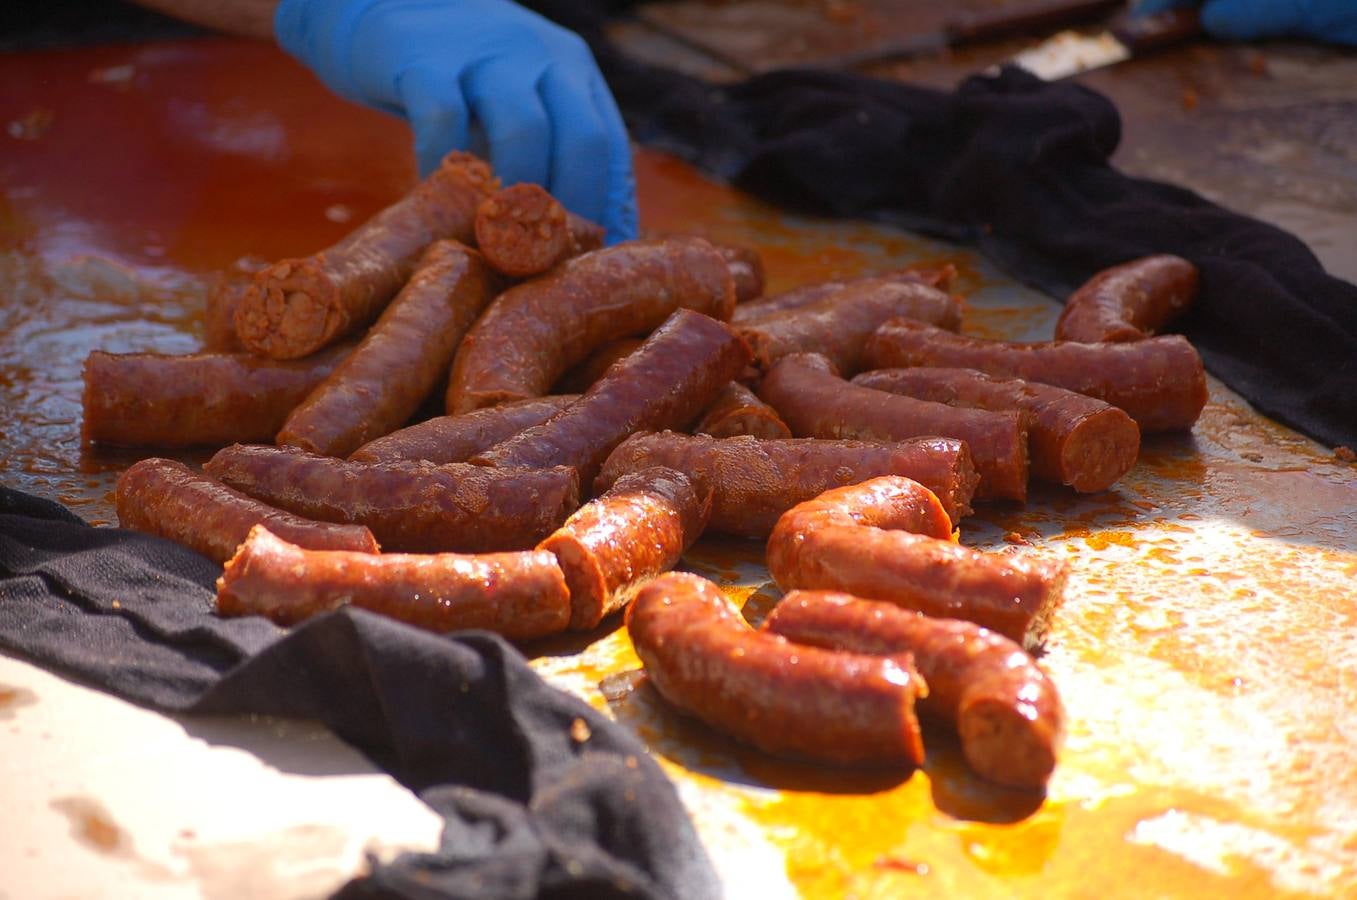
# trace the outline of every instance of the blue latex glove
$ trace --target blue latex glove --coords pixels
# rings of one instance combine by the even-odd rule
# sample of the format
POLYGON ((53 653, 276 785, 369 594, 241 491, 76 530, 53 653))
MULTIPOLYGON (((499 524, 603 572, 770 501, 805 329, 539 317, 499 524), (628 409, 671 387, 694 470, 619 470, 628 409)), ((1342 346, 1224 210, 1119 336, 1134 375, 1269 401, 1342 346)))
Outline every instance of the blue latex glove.
MULTIPOLYGON (((1201 6, 1202 23, 1206 32, 1221 39, 1246 41, 1269 37, 1299 37, 1357 46, 1357 0, 1206 0, 1201 6)), ((1135 14, 1149 14, 1177 7, 1198 5, 1191 0, 1142 0, 1135 8, 1135 14)))
POLYGON ((637 231, 634 182, 628 137, 620 114, 586 43, 577 35, 508 0, 280 0, 274 22, 277 41, 341 96, 405 117, 412 127, 421 176, 431 171, 449 149, 468 149, 487 157, 504 183, 531 182, 543 185, 571 211, 606 226, 609 242, 633 238, 637 231))

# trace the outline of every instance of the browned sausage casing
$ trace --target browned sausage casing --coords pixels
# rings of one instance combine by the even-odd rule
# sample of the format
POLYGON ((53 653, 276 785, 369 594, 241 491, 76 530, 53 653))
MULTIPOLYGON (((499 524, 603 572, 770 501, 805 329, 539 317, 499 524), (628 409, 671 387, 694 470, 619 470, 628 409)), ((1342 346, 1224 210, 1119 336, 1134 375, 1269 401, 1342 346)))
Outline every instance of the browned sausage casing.
POLYGON ((242 352, 244 348, 235 330, 234 316, 241 299, 252 284, 249 275, 235 275, 217 274, 208 286, 205 303, 203 350, 215 352, 242 352))
POLYGON ((519 183, 499 191, 483 200, 477 209, 474 226, 476 245, 492 267, 513 278, 526 278, 546 271, 568 258, 603 247, 604 228, 569 212, 539 184, 519 183))
POLYGON ((578 468, 582 485, 589 485, 612 449, 634 432, 681 427, 693 421, 729 381, 750 362, 748 346, 730 327, 705 315, 680 308, 634 353, 614 365, 574 403, 554 416, 472 459, 473 463, 504 468, 538 468, 562 464, 578 468))
POLYGON ((498 470, 464 464, 437 466, 424 463, 357 463, 315 455, 293 448, 237 445, 220 450, 204 467, 209 474, 251 496, 310 519, 367 525, 385 550, 411 552, 477 552, 528 549, 556 529, 578 505, 578 479, 572 469, 498 470))
POLYGON ((877 370, 860 374, 852 382, 861 386, 955 406, 997 410, 1022 410, 1028 412, 1028 443, 1032 473, 1041 479, 1069 486, 1082 493, 1106 490, 1135 464, 1141 438, 1138 426, 1123 410, 1097 399, 1058 387, 1023 380, 995 378, 973 369, 918 367, 877 370))
POLYGON ((1022 788, 1042 790, 1053 771, 1063 730, 1064 710, 1054 684, 1021 647, 1009 639, 973 623, 952 619, 932 618, 885 603, 862 600, 843 593, 823 591, 792 591, 783 598, 764 622, 763 628, 793 641, 829 649, 871 654, 911 653, 929 692, 919 703, 919 712, 954 724, 960 736, 963 753, 974 771, 994 782, 1022 788))
POLYGON ((262 525, 254 528, 217 582, 217 610, 223 616, 261 614, 284 626, 345 605, 357 606, 437 633, 475 628, 492 630, 512 639, 530 639, 563 630, 569 619, 569 596, 563 575, 550 552, 526 551, 477 554, 361 554, 343 551, 306 550, 278 538, 262 525))
POLYGON ((394 432, 367 443, 350 455, 349 460, 357 462, 381 462, 422 461, 440 465, 465 461, 532 426, 542 423, 577 399, 577 395, 551 395, 483 409, 458 416, 439 416, 394 432))
POLYGON ((715 243, 713 244, 726 260, 731 274, 737 303, 745 303, 762 295, 765 282, 765 272, 761 255, 751 248, 715 243))
POLYGON ((732 314, 731 321, 736 324, 744 324, 769 315, 809 305, 843 289, 857 284, 890 281, 905 283, 921 283, 947 292, 956 274, 956 268, 950 264, 937 267, 911 268, 850 279, 810 283, 786 291, 741 302, 732 314))
POLYGON ((474 213, 481 200, 498 186, 487 164, 466 153, 452 152, 439 167, 404 196, 327 249, 308 257, 278 261, 255 275, 252 288, 242 299, 234 319, 240 340, 251 352, 283 360, 309 355, 373 321, 409 277, 420 254, 435 240, 449 238, 468 243, 474 240, 474 213))
POLYGON ((743 385, 734 381, 725 387, 709 407, 693 430, 697 433, 707 434, 716 437, 731 437, 745 435, 768 439, 783 439, 792 437, 791 431, 774 410, 743 385))
POLYGON ((864 357, 867 368, 927 366, 974 368, 998 377, 1012 377, 1057 386, 1099 399, 1127 411, 1144 433, 1189 429, 1199 416, 1209 396, 1202 362, 1194 347, 1182 336, 1160 336, 1134 342, 1083 343, 1068 341, 1021 343, 991 340, 958 335, 905 318, 885 323, 869 340, 864 357))
POLYGON ((603 345, 583 362, 566 372, 556 384, 555 390, 562 393, 581 393, 595 383, 612 364, 632 353, 644 343, 644 338, 623 338, 603 345))
POLYGON ((685 550, 693 544, 706 526, 711 506, 710 490, 700 493, 688 476, 674 470, 656 467, 623 476, 606 493, 582 507, 537 548, 554 553, 566 577, 571 599, 570 627, 581 631, 593 628, 607 615, 623 607, 645 581, 673 568, 685 550))
POLYGON ((172 447, 220 446, 240 441, 271 441, 289 414, 339 363, 351 348, 343 346, 297 361, 264 360, 252 355, 208 352, 175 356, 151 353, 112 354, 94 350, 85 361, 82 434, 84 441, 111 445, 172 447))
POLYGON ((1028 477, 1028 414, 1022 410, 995 411, 951 406, 880 391, 847 382, 837 376, 824 358, 814 354, 796 354, 780 359, 760 384, 759 395, 775 409, 798 437, 859 439, 891 441, 933 435, 965 440, 980 478, 976 498, 1026 500, 1028 477))
POLYGON ((422 403, 445 379, 458 344, 498 289, 498 279, 478 253, 455 241, 437 241, 423 253, 413 275, 351 354, 289 415, 275 441, 330 456, 346 456, 370 440, 392 432, 407 422, 422 403))
POLYGON ((605 489, 625 473, 657 465, 678 469, 713 488, 713 509, 709 527, 714 531, 754 538, 766 537, 784 511, 829 489, 888 474, 906 475, 927 487, 937 496, 954 527, 970 510, 969 502, 978 481, 967 449, 961 441, 945 438, 925 438, 893 443, 804 439, 762 440, 751 437, 717 439, 702 435, 663 433, 634 435, 612 452, 594 485, 596 490, 605 489))
POLYGON ((1189 306, 1197 295, 1198 271, 1192 263, 1174 255, 1154 255, 1103 270, 1079 288, 1069 297, 1055 327, 1055 339, 1091 343, 1106 341, 1139 341, 1155 333, 1189 306))
POLYGON ((668 702, 717 729, 770 753, 842 765, 918 766, 923 760, 922 739, 914 712, 915 698, 926 691, 908 655, 873 656, 831 651, 795 644, 771 633, 752 630, 715 584, 689 573, 666 573, 643 587, 626 613, 626 625, 649 680, 668 702))
POLYGON ((260 502, 174 460, 151 458, 139 461, 121 474, 116 485, 116 503, 120 526, 168 538, 221 564, 231 557, 255 525, 264 524, 283 539, 307 548, 377 553, 380 547, 367 527, 308 520, 260 502))
POLYGON ((835 590, 911 608, 933 616, 967 619, 1022 643, 1030 635, 1034 640, 1059 601, 1068 572, 1063 563, 1027 556, 977 552, 941 538, 899 529, 915 526, 917 514, 907 505, 901 515, 898 506, 881 501, 882 485, 897 485, 892 489, 912 492, 918 487, 899 486, 908 479, 888 476, 833 490, 790 510, 780 518, 768 541, 767 561, 770 574, 784 591, 795 588, 835 590), (846 513, 858 519, 850 525, 842 520, 846 513))
POLYGON ((455 359, 447 396, 447 412, 455 414, 508 401, 544 395, 564 373, 606 342, 651 332, 678 308, 692 309, 721 320, 728 319, 734 303, 733 283, 725 259, 712 245, 698 238, 671 238, 666 240, 629 242, 576 257, 540 277, 511 288, 494 301, 466 337, 455 359))

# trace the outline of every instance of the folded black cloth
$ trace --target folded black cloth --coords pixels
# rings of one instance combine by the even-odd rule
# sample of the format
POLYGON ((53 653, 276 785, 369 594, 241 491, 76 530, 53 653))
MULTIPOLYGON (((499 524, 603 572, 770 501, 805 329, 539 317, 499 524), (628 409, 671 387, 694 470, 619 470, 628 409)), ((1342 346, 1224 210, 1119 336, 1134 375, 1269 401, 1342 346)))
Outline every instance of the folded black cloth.
POLYGON ((581 701, 546 684, 511 645, 487 631, 434 635, 361 610, 337 610, 287 632, 258 617, 220 619, 213 614, 214 581, 222 569, 205 558, 162 539, 116 529, 90 527, 56 504, 0 486, 0 649, 140 704, 173 713, 252 714, 315 718, 364 752, 443 816, 446 825, 438 853, 404 855, 344 887, 344 897, 560 898, 701 898, 719 896, 719 884, 674 788, 634 735, 581 701))

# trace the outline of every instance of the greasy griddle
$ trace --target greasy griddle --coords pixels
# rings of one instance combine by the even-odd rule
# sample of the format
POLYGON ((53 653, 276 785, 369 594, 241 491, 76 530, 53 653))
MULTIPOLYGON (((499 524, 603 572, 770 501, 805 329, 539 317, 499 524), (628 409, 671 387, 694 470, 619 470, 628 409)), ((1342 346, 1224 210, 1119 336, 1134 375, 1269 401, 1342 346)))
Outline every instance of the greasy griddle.
MULTIPOLYGON (((851 773, 774 761, 676 715, 635 677, 638 663, 619 624, 529 647, 540 672, 636 729, 675 778, 733 896, 895 896, 952 891, 958 896, 1331 896, 1357 891, 1357 472, 1316 445, 1262 419, 1214 380, 1211 401, 1192 434, 1149 437, 1136 468, 1110 492, 1086 497, 1038 486, 1027 506, 986 506, 961 526, 965 544, 996 550, 1012 548, 1066 559, 1074 573, 1042 659, 1065 699, 1071 731, 1046 798, 990 787, 970 774, 946 734, 928 731, 929 762, 922 773, 851 773)), ((80 363, 90 349, 186 352, 196 347, 206 278, 244 258, 272 259, 323 247, 404 191, 414 176, 403 125, 337 101, 274 49, 247 42, 211 40, 0 57, 0 118, 9 125, 0 166, 0 360, 0 475, 6 484, 63 500, 94 522, 112 521, 108 490, 134 455, 88 452, 79 443, 80 363)), ((879 229, 786 216, 708 182, 665 156, 638 156, 643 226, 655 232, 691 231, 762 250, 774 288, 916 262, 953 262, 968 300, 966 331, 985 336, 1036 340, 1050 335, 1058 306, 1005 280, 969 252, 879 229)), ((721 581, 756 622, 776 600, 756 544, 708 539, 685 558, 687 567, 721 581)))

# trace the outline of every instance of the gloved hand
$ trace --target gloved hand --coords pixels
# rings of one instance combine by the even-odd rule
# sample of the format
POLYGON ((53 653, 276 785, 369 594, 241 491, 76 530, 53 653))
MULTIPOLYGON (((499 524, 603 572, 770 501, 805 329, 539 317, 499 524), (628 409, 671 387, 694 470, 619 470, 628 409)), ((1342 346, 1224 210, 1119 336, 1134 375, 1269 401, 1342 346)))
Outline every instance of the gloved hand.
MULTIPOLYGON (((1248 41, 1268 37, 1292 36, 1357 46, 1357 0, 1206 0, 1200 5, 1203 26, 1207 33, 1223 39, 1248 41)), ((1141 0, 1133 11, 1137 15, 1154 13, 1177 7, 1196 5, 1192 0, 1141 0)))
POLYGON ((621 116, 586 43, 577 36, 509 0, 280 0, 273 24, 278 44, 314 71, 327 86, 344 97, 405 117, 412 127, 421 176, 430 172, 449 149, 469 149, 487 157, 505 185, 523 181, 542 184, 570 210, 605 226, 610 242, 636 237, 635 189, 627 134, 621 116))

